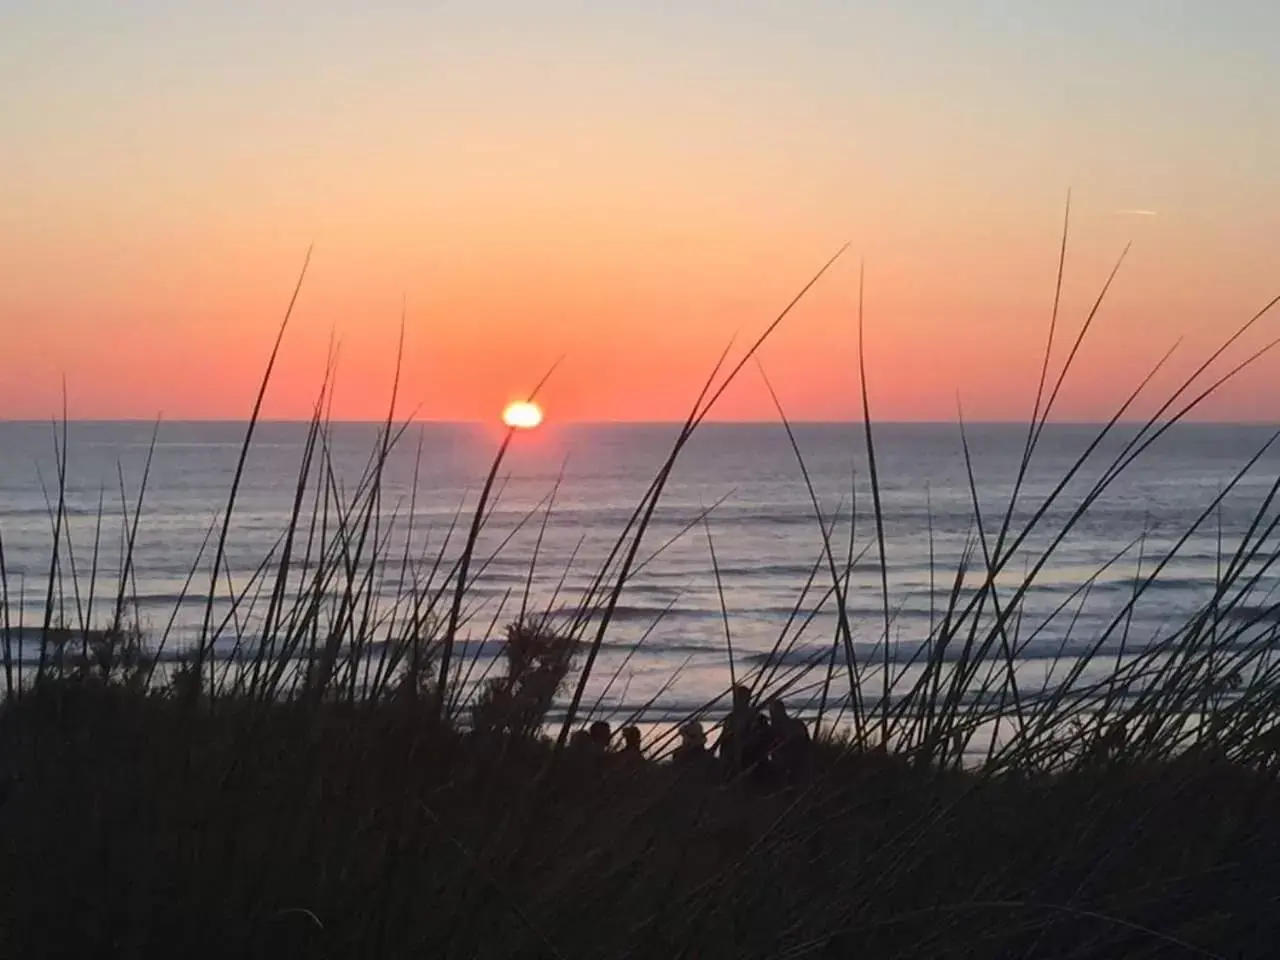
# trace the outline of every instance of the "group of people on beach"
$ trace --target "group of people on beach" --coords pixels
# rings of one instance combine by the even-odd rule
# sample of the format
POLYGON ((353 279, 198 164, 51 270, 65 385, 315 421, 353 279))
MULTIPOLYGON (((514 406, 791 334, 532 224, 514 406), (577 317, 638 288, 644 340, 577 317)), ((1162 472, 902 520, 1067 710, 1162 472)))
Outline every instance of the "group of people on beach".
MULTIPOLYGON (((759 784, 791 783, 803 779, 809 768, 812 746, 811 734, 802 720, 789 714, 782 699, 776 696, 767 701, 767 712, 753 707, 751 692, 746 686, 736 685, 731 688, 732 704, 715 747, 708 747, 706 730, 698 720, 692 720, 679 727, 680 742, 672 755, 672 764, 676 771, 713 776, 731 780, 740 778, 759 784)), ((580 749, 640 761, 645 761, 640 729, 632 724, 620 730, 622 744, 618 750, 610 751, 614 733, 608 721, 599 720, 575 734, 574 743, 580 749)))

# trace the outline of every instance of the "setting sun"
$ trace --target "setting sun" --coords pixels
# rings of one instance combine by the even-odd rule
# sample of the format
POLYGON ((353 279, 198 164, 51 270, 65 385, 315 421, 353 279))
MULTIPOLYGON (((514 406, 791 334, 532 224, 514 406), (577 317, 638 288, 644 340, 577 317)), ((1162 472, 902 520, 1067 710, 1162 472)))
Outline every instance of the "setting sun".
POLYGON ((502 416, 503 422, 509 427, 515 429, 533 429, 540 425, 543 419, 543 414, 539 406, 532 402, 523 401, 510 403, 504 410, 502 416))

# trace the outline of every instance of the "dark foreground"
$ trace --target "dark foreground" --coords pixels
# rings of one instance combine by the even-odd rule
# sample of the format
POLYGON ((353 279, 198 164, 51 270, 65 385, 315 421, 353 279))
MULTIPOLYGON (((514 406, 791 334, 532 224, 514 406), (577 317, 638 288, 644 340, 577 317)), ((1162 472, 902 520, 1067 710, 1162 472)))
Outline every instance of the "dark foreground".
POLYGON ((546 743, 506 738, 479 740, 433 728, 428 713, 410 704, 251 706, 229 700, 194 710, 170 698, 92 686, 31 696, 0 714, 0 747, 8 779, 0 840, 0 954, 15 957, 430 957, 487 958, 1114 957, 1269 956, 1280 931, 1280 795, 1271 773, 1201 757, 1149 765, 1099 759, 1062 774, 985 776, 916 768, 893 758, 824 746, 804 783, 774 790, 673 772, 670 765, 563 754, 553 763, 546 743))

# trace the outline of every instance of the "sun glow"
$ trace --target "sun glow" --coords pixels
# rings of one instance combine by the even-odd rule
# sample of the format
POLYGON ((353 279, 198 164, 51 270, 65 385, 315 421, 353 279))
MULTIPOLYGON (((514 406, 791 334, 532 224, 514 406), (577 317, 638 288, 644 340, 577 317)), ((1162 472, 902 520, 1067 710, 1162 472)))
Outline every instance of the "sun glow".
POLYGON ((503 411, 502 420, 509 428, 525 430, 535 428, 540 425, 543 419, 543 411, 533 402, 522 401, 509 404, 503 411))

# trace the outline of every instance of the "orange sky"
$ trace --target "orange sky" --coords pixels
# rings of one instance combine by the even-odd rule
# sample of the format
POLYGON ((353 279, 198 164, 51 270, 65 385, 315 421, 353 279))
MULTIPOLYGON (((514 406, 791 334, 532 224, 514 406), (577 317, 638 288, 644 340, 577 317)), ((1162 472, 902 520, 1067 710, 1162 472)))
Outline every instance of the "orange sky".
MULTIPOLYGON (((557 420, 661 420, 681 417, 721 349, 735 333, 744 346, 843 241, 853 246, 762 353, 766 368, 795 419, 857 416, 856 311, 859 260, 865 258, 868 362, 873 414, 884 419, 953 419, 958 399, 969 419, 1021 419, 1029 408, 1050 308, 1063 194, 1075 190, 1063 323, 1072 335, 1126 240, 1136 245, 1061 403, 1063 418, 1101 418, 1169 345, 1185 336, 1171 375, 1193 368, 1212 343, 1280 290, 1280 111, 1266 91, 1280 88, 1280 68, 1262 40, 1280 21, 1268 5, 1135 4, 1122 12, 1089 1, 1055 13, 991 0, 962 17, 943 3, 871 4, 856 17, 838 3, 806 0, 785 17, 710 3, 630 14, 549 2, 537 17, 512 2, 393 12, 334 2, 311 5, 301 26, 275 7, 138 4, 125 12, 96 0, 71 19, 41 6, 0 37, 0 88, 7 92, 0 186, 0 418, 44 418, 58 411, 63 377, 75 418, 238 418, 247 415, 276 326, 309 243, 316 251, 266 409, 270 417, 307 417, 319 386, 331 335, 342 341, 335 416, 360 420, 384 415, 402 303, 407 327, 401 411, 436 419, 490 419, 564 355, 543 397, 557 420)), ((1222 419, 1280 419, 1280 355, 1266 360, 1203 412, 1222 419)), ((769 419, 773 410, 752 367, 715 412, 722 419, 769 419)), ((1236 358, 1280 332, 1280 313, 1232 354, 1236 358)))

